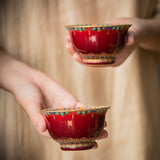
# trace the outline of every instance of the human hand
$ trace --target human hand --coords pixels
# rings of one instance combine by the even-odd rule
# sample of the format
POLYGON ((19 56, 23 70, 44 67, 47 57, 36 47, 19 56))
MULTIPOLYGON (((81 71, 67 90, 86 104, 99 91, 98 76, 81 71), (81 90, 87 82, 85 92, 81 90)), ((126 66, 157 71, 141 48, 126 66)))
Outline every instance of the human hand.
MULTIPOLYGON (((0 54, 0 74, 5 76, 1 77, 0 78, 0 87, 2 87, 12 92, 15 96, 20 105, 22 106, 29 116, 32 122, 37 129, 40 133, 41 134, 47 137, 51 137, 50 136, 48 132, 45 120, 43 117, 41 113, 41 109, 48 108, 50 108, 69 107, 73 106, 78 107, 84 105, 80 103, 76 97, 75 97, 54 80, 49 77, 43 73, 36 70, 4 54, 0 54)), ((107 131, 104 130, 102 134, 99 138, 106 138, 108 134, 107 131)), ((94 148, 96 148, 97 147, 97 143, 95 143, 94 148)))
MULTIPOLYGON (((141 42, 145 39, 145 35, 146 36, 149 29, 149 25, 147 24, 145 20, 134 18, 122 18, 109 22, 111 24, 131 24, 133 25, 129 28, 128 33, 126 39, 126 43, 124 48, 117 56, 114 64, 109 64, 105 66, 111 66, 113 67, 118 66, 123 63, 136 47, 140 46, 141 42)), ((74 51, 71 41, 70 35, 68 33, 66 36, 67 42, 65 46, 66 48, 75 60, 76 60, 80 63, 83 64, 83 60, 82 59, 79 55, 79 54, 74 51)))

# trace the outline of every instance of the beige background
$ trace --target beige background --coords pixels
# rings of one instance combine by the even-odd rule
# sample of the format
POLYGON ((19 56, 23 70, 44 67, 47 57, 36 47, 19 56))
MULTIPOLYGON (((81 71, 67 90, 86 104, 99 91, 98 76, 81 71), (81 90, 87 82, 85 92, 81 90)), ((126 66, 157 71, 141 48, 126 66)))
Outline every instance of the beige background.
POLYGON ((26 114, 17 103, 13 95, 0 88, 0 160, 27 160, 31 159, 38 160, 49 160, 53 159, 58 160, 86 160, 90 159, 95 160, 160 160, 160 115, 160 93, 156 68, 156 61, 154 57, 155 54, 138 48, 127 60, 124 64, 116 68, 93 68, 80 65, 69 55, 64 46, 66 42, 65 37, 67 32, 64 28, 65 24, 94 23, 106 23, 111 20, 121 17, 132 17, 136 16, 144 18, 149 18, 155 13, 157 2, 156 0, 123 0, 119 1, 115 0, 38 0, 0 0, 0 45, 6 49, 11 55, 24 62, 44 72, 59 82, 82 102, 86 104, 99 105, 111 105, 112 108, 108 111, 106 119, 108 123, 107 129, 109 133, 109 138, 98 142, 99 148, 95 150, 76 152, 64 152, 59 149, 59 145, 53 141, 39 135, 26 114))

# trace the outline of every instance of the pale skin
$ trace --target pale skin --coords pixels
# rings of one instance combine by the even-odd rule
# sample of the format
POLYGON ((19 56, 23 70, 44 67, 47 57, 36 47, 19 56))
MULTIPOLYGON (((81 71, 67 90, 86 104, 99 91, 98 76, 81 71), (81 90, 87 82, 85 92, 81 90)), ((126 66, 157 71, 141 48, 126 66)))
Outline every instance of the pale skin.
MULTIPOLYGON (((44 119, 40 112, 41 112, 41 109, 52 107, 55 108, 61 107, 84 106, 84 104, 80 103, 78 99, 70 93, 67 90, 54 80, 43 73, 39 71, 34 69, 27 65, 13 58, 6 53, 1 48, 0 53, 0 75, 4 75, 0 77, 0 87, 5 89, 13 93, 15 97, 18 102, 28 114, 32 122, 39 132, 43 135, 50 138, 50 136, 47 130, 46 124, 44 119)), ((99 138, 100 139, 108 137, 108 133, 105 129, 102 134, 99 138)), ((94 148, 97 148, 97 143, 95 143, 94 148)), ((106 127, 107 123, 105 123, 106 127)))
MULTIPOLYGON (((79 106, 83 105, 77 98, 70 93, 58 83, 54 80, 43 73, 34 69, 27 65, 9 56, 5 51, 1 49, 0 52, 0 75, 4 75, 0 77, 0 87, 5 89, 13 93, 18 102, 24 109, 27 113, 35 126, 40 133, 45 136, 50 137, 47 130, 45 121, 43 117, 40 113, 41 109, 49 107, 74 106, 79 106)), ((160 51, 160 18, 156 18, 151 20, 143 20, 135 18, 122 18, 109 23, 118 23, 118 24, 122 23, 133 24, 129 30, 128 37, 126 40, 126 46, 118 56, 115 63, 111 65, 106 65, 114 67, 119 65, 123 63, 132 52, 135 48, 139 46, 146 49, 156 51, 160 51)), ((83 64, 82 60, 79 56, 73 49, 69 35, 67 35, 67 41, 66 47, 73 57, 74 59, 83 64)), ((108 136, 108 132, 105 129, 99 139, 105 138, 108 136)), ((97 148, 97 143, 95 143, 94 148, 97 148)))

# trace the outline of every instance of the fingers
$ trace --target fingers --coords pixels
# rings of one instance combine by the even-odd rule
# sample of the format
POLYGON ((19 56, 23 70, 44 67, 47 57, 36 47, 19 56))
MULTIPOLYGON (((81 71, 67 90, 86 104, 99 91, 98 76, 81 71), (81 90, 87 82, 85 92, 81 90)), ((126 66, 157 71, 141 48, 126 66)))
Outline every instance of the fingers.
POLYGON ((134 50, 136 48, 136 44, 134 43, 132 44, 128 45, 130 46, 125 46, 123 50, 116 56, 115 63, 110 66, 115 67, 116 67, 120 65, 125 62, 125 61, 134 50))
POLYGON ((44 107, 43 101, 43 97, 40 91, 40 89, 33 84, 29 82, 26 83, 20 87, 20 89, 17 88, 14 93, 16 97, 16 98, 19 103, 25 110, 29 116, 32 122, 35 126, 39 132, 43 132, 46 131, 46 125, 45 120, 42 115, 41 113, 41 109, 44 107))
POLYGON ((94 145, 92 149, 97 149, 98 147, 98 146, 97 142, 94 142, 94 145))
POLYGON ((66 36, 66 41, 67 39, 68 43, 66 43, 65 47, 73 57, 74 54, 76 54, 74 50, 71 42, 70 35, 68 33, 66 36))
POLYGON ((74 50, 71 42, 68 42, 65 46, 65 47, 73 57, 74 54, 76 54, 74 50))
POLYGON ((77 107, 86 107, 86 105, 82 104, 84 103, 78 102, 76 106, 77 107))
POLYGON ((48 138, 52 138, 49 133, 47 129, 46 131, 42 132, 40 132, 41 135, 47 137, 48 138))
POLYGON ((42 113, 35 113, 31 115, 30 116, 31 120, 32 120, 34 125, 35 125, 38 130, 38 131, 43 132, 47 131, 46 130, 46 124, 44 119, 42 115, 40 114, 42 113))
MULTIPOLYGON (((100 137, 97 138, 97 140, 103 139, 108 137, 108 132, 105 130, 104 129, 100 137)), ((94 142, 94 145, 92 149, 97 149, 98 147, 98 146, 97 142, 94 142)))
POLYGON ((79 55, 79 54, 74 51, 73 46, 71 42, 70 36, 68 33, 66 36, 66 40, 69 42, 65 45, 65 47, 69 52, 75 60, 82 64, 82 59, 79 55))
POLYGON ((42 73, 38 73, 40 74, 37 78, 37 75, 34 79, 35 83, 38 85, 41 90, 43 94, 43 98, 46 104, 45 108, 58 108, 69 107, 73 107, 77 105, 79 101, 78 100, 78 99, 69 92, 61 85, 54 80, 47 76, 42 73))
POLYGON ((144 38, 144 34, 145 36, 147 31, 146 27, 147 28, 145 23, 143 22, 144 21, 137 18, 133 18, 123 17, 122 18, 116 19, 112 21, 108 22, 114 24, 131 24, 131 26, 128 31, 128 36, 126 37, 128 37, 126 41, 126 46, 129 46, 135 43, 139 44, 138 43, 144 38))
POLYGON ((83 61, 81 57, 80 57, 76 52, 73 56, 74 59, 81 64, 83 64, 83 61))
POLYGON ((105 120, 104 127, 107 127, 107 122, 105 120))
POLYGON ((30 115, 32 121, 36 128, 42 136, 44 136, 48 138, 52 138, 51 137, 47 129, 45 120, 42 115, 41 113, 37 113, 39 114, 35 114, 33 119, 32 115, 31 117, 30 115))
POLYGON ((96 139, 99 140, 104 139, 108 137, 108 132, 105 130, 103 130, 102 134, 96 139))
POLYGON ((66 36, 66 39, 69 43, 71 40, 70 35, 68 33, 66 36))
POLYGON ((128 46, 132 45, 135 41, 135 33, 131 31, 129 32, 128 32, 126 40, 126 44, 124 45, 128 46))
POLYGON ((68 42, 65 46, 66 50, 67 49, 74 59, 80 63, 82 63, 82 59, 79 55, 79 54, 74 51, 73 47, 71 42, 68 42))
POLYGON ((40 135, 44 136, 48 138, 52 138, 51 137, 47 129, 46 123, 44 118, 42 114, 40 113, 41 111, 42 106, 38 104, 34 103, 36 104, 29 105, 31 106, 26 106, 26 111, 28 114, 31 120, 35 127, 38 131, 40 134, 40 135))
POLYGON ((44 118, 41 113, 41 111, 42 107, 40 103, 32 102, 33 103, 29 103, 22 107, 26 110, 26 111, 35 127, 40 133, 40 134, 45 136, 49 138, 50 137, 48 132, 47 129, 46 123, 44 118))
POLYGON ((45 120, 42 114, 41 115, 41 111, 42 107, 40 103, 32 102, 32 103, 25 105, 24 108, 29 116, 32 122, 38 131, 39 131, 42 135, 44 131, 45 132, 47 129, 45 120))

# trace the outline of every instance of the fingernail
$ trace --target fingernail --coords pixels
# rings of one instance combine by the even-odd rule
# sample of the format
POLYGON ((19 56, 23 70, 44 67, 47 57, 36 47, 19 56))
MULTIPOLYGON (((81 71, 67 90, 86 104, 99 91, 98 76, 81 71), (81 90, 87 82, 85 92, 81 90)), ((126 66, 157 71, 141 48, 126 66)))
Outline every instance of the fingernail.
POLYGON ((105 120, 104 127, 107 127, 107 122, 105 120))
POLYGON ((98 140, 103 139, 108 137, 108 132, 105 130, 104 130, 100 137, 97 138, 98 140))
POLYGON ((108 134, 105 134, 100 138, 104 139, 102 138, 107 138, 108 136, 108 134))
POLYGON ((76 59, 77 59, 77 54, 73 54, 73 58, 76 59))
POLYGON ((68 33, 66 36, 67 41, 68 40, 70 39, 70 35, 68 33))
POLYGON ((93 149, 97 149, 98 148, 98 144, 95 142, 93 147, 91 148, 93 149))
POLYGON ((128 46, 133 44, 135 40, 135 33, 133 32, 129 32, 128 35, 126 43, 127 47, 128 46))
POLYGON ((93 146, 92 149, 97 149, 97 147, 95 146, 93 146))
POLYGON ((79 107, 86 107, 86 105, 82 104, 84 103, 78 102, 76 106, 79 107))
POLYGON ((65 48, 68 49, 69 48, 69 44, 67 44, 69 43, 65 44, 65 48))

